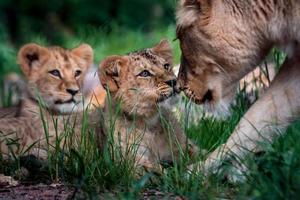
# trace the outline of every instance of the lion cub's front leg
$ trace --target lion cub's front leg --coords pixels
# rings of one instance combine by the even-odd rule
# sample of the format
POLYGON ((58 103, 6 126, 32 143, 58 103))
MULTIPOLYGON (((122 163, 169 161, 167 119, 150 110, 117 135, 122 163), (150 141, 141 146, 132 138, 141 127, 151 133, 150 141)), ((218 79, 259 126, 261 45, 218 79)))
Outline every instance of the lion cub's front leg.
POLYGON ((161 174, 163 170, 162 171, 162 167, 160 164, 159 160, 153 156, 153 153, 149 147, 145 146, 140 146, 136 156, 136 162, 137 166, 141 166, 143 167, 145 171, 150 172, 155 172, 161 174))
POLYGON ((162 169, 159 163, 159 160, 156 158, 153 150, 149 144, 149 139, 150 141, 153 139, 149 133, 150 132, 142 133, 138 131, 135 131, 127 133, 126 131, 125 131, 118 136, 120 138, 115 138, 115 141, 118 141, 117 144, 122 150, 123 156, 127 157, 129 155, 128 159, 134 159, 134 163, 136 170, 137 168, 137 172, 136 174, 140 175, 144 174, 145 170, 147 172, 152 172, 161 173, 162 169))
MULTIPOLYGON (((173 128, 174 134, 175 137, 173 142, 175 146, 175 150, 176 148, 178 152, 180 147, 183 152, 187 152, 190 159, 194 160, 198 157, 199 153, 199 149, 197 145, 186 136, 179 123, 172 114, 173 113, 168 113, 168 119, 170 123, 170 124, 173 128)), ((179 156, 178 154, 177 157, 179 156)))
MULTIPOLYGON (((21 154, 25 151, 27 151, 27 153, 31 153, 31 151, 35 152, 39 155, 40 151, 37 151, 37 148, 33 149, 29 149, 29 147, 35 143, 39 138, 35 134, 40 131, 34 128, 34 123, 29 123, 26 117, 11 118, 9 117, 7 118, 0 118, 0 137, 1 153, 6 156, 7 156, 11 153, 17 154, 21 154)), ((44 156, 44 153, 40 154, 44 156)))
POLYGON ((257 150, 257 146, 258 142, 267 141, 272 141, 277 132, 273 128, 274 126, 284 128, 289 124, 289 122, 299 116, 300 110, 300 60, 296 58, 292 59, 288 59, 284 64, 271 86, 266 92, 249 110, 243 117, 226 143, 212 152, 205 162, 204 167, 205 172, 217 170, 223 160, 232 156, 239 159, 244 157, 247 152, 251 152, 257 150))

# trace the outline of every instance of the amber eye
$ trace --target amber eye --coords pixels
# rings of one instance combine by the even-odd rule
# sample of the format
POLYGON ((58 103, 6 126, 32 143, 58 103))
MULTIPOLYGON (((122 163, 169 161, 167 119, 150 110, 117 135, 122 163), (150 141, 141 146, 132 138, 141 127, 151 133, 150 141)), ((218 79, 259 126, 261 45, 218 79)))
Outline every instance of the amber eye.
POLYGON ((163 65, 164 69, 166 70, 170 70, 170 65, 171 64, 167 63, 163 65))
POLYGON ((139 75, 138 73, 138 76, 143 77, 148 77, 153 75, 147 70, 142 71, 139 75))
POLYGON ((48 72, 50 73, 50 74, 56 77, 61 78, 61 74, 60 74, 59 70, 53 70, 48 72))
POLYGON ((75 73, 75 78, 79 77, 81 75, 82 71, 80 70, 76 70, 75 73))

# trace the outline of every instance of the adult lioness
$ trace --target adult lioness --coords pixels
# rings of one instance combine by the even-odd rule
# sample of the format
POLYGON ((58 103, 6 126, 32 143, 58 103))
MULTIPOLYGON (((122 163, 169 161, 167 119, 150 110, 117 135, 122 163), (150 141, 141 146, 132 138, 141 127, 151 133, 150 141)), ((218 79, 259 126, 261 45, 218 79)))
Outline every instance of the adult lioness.
POLYGON ((287 59, 275 79, 266 93, 253 105, 240 122, 227 142, 211 154, 205 163, 205 168, 217 167, 222 159, 226 158, 230 153, 242 157, 246 152, 256 150, 257 142, 266 139, 272 139, 270 127, 273 123, 284 126, 293 118, 299 116, 300 106, 300 65, 299 61, 300 21, 300 1, 292 0, 181 0, 177 14, 177 32, 182 52, 182 57, 180 73, 180 82, 187 96, 197 103, 202 104, 211 109, 216 110, 220 113, 224 112, 234 97, 235 88, 239 80, 255 66, 261 62, 274 46, 283 47, 288 55, 287 59))

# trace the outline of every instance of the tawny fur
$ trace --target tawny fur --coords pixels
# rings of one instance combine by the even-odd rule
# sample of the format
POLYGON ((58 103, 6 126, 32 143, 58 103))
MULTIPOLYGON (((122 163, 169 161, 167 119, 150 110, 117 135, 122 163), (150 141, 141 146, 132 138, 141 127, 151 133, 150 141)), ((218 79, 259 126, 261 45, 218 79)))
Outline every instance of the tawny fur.
POLYGON ((102 83, 110 92, 112 100, 112 108, 113 117, 109 116, 109 107, 107 102, 106 113, 106 123, 115 125, 113 133, 115 144, 120 145, 125 156, 133 157, 136 152, 136 165, 139 167, 144 167, 148 170, 157 171, 161 171, 161 162, 171 162, 178 159, 180 153, 187 151, 192 156, 197 155, 197 148, 184 134, 178 122, 171 113, 163 108, 159 108, 159 103, 167 99, 176 93, 178 85, 176 82, 176 77, 172 69, 172 51, 167 41, 163 41, 153 48, 136 52, 123 56, 111 56, 102 61, 100 65, 99 72, 100 79, 102 83), (144 77, 140 76, 146 69, 151 75, 144 77), (120 115, 114 114, 119 106, 121 110, 120 115), (173 81, 174 85, 170 85, 170 81, 173 81))
POLYGON ((285 125, 289 123, 292 118, 299 117, 300 106, 299 97, 300 93, 299 80, 299 59, 300 23, 300 0, 242 0, 217 0, 213 1, 201 0, 182 0, 179 6, 177 16, 177 35, 179 39, 182 52, 182 59, 179 78, 186 95, 199 104, 203 103, 215 109, 225 103, 228 107, 233 98, 239 80, 254 69, 266 56, 274 46, 282 48, 287 54, 286 62, 265 93, 249 110, 242 119, 229 139, 223 146, 212 153, 206 161, 206 168, 219 166, 221 160, 227 157, 233 152, 240 158, 247 152, 257 149, 257 142, 270 138, 273 131, 266 127, 270 124, 285 125), (193 17, 189 19, 185 16, 188 12, 193 17))
MULTIPOLYGON (((80 139, 81 127, 83 117, 82 108, 83 110, 82 94, 81 90, 84 75, 93 62, 93 51, 89 45, 84 44, 72 50, 67 50, 59 47, 49 48, 43 47, 36 44, 28 44, 21 48, 18 55, 18 61, 23 72, 28 82, 25 96, 18 107, 1 109, 0 128, 0 135, 1 153, 6 156, 11 153, 20 154, 24 153, 31 145, 35 144, 28 153, 34 154, 40 157, 45 158, 48 147, 54 147, 56 142, 62 138, 61 147, 68 147, 68 142, 76 145, 76 138, 80 139), (76 90, 76 93, 71 94, 68 90, 76 90), (57 70, 57 72, 53 74, 53 70, 57 70), (70 141, 64 141, 66 137, 70 141), (43 125, 43 119, 46 126, 43 125), (63 134, 69 134, 67 137, 63 134), (43 151, 36 151, 37 149, 43 151)), ((92 116, 90 122, 90 127, 96 127, 97 116, 92 116)))
MULTIPOLYGON (((105 89, 102 86, 99 80, 97 72, 97 68, 91 66, 84 76, 83 87, 82 85, 83 101, 83 105, 82 109, 89 105, 94 105, 89 107, 90 109, 103 108, 105 103, 106 93, 105 89)), ((24 76, 11 72, 4 77, 4 96, 11 96, 10 101, 11 106, 18 106, 22 99, 26 98, 28 93, 27 90, 27 84, 24 76)), ((5 110, 0 108, 1 113, 5 110)), ((12 112, 10 113, 13 115, 16 113, 12 112)))

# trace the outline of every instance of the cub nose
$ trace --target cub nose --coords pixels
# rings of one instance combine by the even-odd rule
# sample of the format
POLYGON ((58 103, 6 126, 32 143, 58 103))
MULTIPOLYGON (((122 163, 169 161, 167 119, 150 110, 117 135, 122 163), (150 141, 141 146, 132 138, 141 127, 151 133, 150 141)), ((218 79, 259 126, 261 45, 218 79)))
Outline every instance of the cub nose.
POLYGON ((177 80, 175 79, 171 79, 173 80, 169 80, 165 82, 165 83, 171 87, 175 87, 177 83, 177 80))
POLYGON ((75 96, 78 92, 80 90, 72 89, 66 89, 67 92, 73 96, 75 96))

